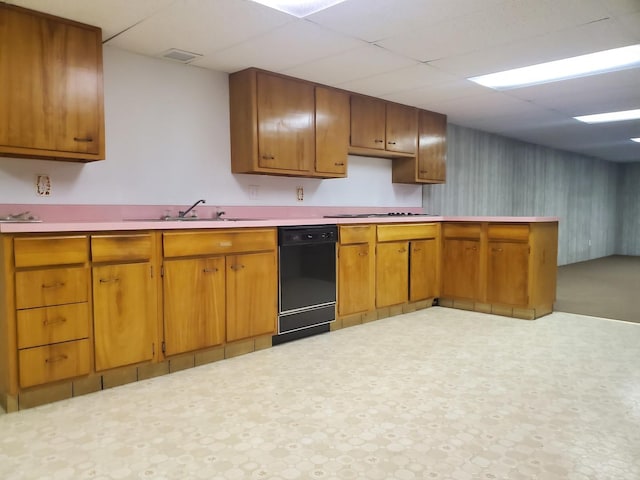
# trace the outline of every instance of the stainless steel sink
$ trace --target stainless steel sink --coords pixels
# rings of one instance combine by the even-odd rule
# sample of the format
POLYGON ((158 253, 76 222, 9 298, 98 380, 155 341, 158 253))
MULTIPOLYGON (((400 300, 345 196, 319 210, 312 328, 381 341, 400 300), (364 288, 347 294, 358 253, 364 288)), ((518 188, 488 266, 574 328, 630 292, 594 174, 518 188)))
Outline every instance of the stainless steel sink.
POLYGON ((220 222, 229 221, 233 222, 240 221, 262 221, 267 219, 250 218, 232 217, 206 218, 204 217, 162 217, 160 218, 129 219, 125 219, 125 221, 152 222, 167 222, 171 221, 190 222, 201 222, 205 221, 210 222, 220 222))

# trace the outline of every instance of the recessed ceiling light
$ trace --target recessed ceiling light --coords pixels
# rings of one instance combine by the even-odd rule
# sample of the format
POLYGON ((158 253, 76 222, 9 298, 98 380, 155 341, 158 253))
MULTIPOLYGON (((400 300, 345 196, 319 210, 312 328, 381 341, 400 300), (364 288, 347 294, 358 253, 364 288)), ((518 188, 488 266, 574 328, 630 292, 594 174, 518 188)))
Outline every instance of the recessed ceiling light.
POLYGON ((253 0, 253 1, 286 13, 302 18, 335 5, 341 3, 346 0, 253 0))
POLYGON ((640 44, 563 59, 481 76, 472 77, 467 79, 484 86, 498 90, 522 87, 591 75, 615 71, 629 68, 640 67, 640 44))
POLYGON ((631 138, 631 140, 635 142, 640 143, 640 137, 636 138, 631 138))
POLYGON ((621 121, 630 120, 640 119, 640 109, 634 109, 636 110, 631 110, 612 112, 597 114, 582 116, 573 117, 573 118, 582 122, 593 124, 596 123, 601 123, 621 121))

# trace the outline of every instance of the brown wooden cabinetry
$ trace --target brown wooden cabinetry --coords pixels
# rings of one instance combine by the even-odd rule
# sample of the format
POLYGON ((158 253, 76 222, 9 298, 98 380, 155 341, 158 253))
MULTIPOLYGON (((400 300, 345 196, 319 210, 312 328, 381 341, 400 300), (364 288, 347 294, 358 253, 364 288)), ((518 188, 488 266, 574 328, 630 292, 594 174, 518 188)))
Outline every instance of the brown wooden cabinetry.
POLYGON ((439 224, 389 224, 377 226, 377 237, 376 268, 377 277, 376 286, 376 307, 384 307, 404 303, 436 298, 439 294, 439 279, 440 263, 439 254, 440 228, 439 224))
POLYGON ((418 124, 417 108, 388 102, 375 98, 353 94, 351 98, 351 130, 350 153, 361 155, 366 155, 392 158, 397 157, 410 157, 415 156, 416 152, 418 124))
POLYGON ((15 310, 17 334, 18 373, 19 387, 24 388, 73 377, 88 374, 91 368, 89 343, 90 325, 88 250, 87 237, 82 235, 34 237, 15 237, 13 244, 15 263, 15 310))
POLYGON ((275 333, 277 314, 277 286, 276 229, 247 229, 245 230, 167 232, 163 233, 163 286, 165 354, 170 355, 222 344, 226 341, 233 341, 259 335, 275 333))
POLYGON ((251 173, 329 178, 344 176, 347 157, 348 131, 346 124, 349 115, 346 97, 340 92, 321 87, 309 82, 253 69, 248 69, 230 75, 231 164, 233 173, 251 173))
POLYGON ((0 84, 4 93, 0 97, 0 154, 9 156, 34 157, 83 162, 105 159, 104 135, 102 59, 101 29, 5 4, 0 2, 0 84))
POLYGON ((443 263, 446 267, 443 275, 442 292, 443 304, 450 304, 500 314, 532 319, 551 312, 555 296, 557 265, 557 222, 541 222, 537 223, 519 223, 445 224, 443 228, 444 242, 443 263))
POLYGON ((156 356, 157 327, 156 290, 154 275, 153 255, 155 242, 152 234, 145 232, 126 234, 91 235, 93 301, 94 305, 94 316, 95 371, 100 371, 112 368, 153 360, 156 356))
POLYGON ((339 317, 375 310, 375 225, 370 225, 339 226, 338 263, 338 290, 337 309, 339 317))

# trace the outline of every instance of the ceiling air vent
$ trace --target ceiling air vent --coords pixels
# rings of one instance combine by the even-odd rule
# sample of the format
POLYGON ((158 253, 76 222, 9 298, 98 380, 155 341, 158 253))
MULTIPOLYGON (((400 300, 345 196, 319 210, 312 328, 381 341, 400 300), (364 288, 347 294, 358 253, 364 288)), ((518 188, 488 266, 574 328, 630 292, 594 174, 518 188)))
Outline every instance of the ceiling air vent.
POLYGON ((189 63, 195 59, 200 57, 203 55, 178 49, 172 48, 160 54, 160 57, 170 60, 175 61, 182 63, 189 63))

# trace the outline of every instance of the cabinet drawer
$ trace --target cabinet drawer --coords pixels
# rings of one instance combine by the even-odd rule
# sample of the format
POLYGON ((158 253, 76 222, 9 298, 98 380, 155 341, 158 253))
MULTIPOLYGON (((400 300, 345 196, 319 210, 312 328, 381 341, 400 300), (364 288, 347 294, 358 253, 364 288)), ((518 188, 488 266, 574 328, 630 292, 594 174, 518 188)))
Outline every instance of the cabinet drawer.
POLYGON ((524 241, 528 241, 529 235, 529 224, 488 224, 488 236, 489 240, 503 240, 524 241))
POLYGON ((91 235, 91 255, 94 262, 128 261, 139 260, 150 260, 152 253, 152 241, 151 234, 133 234, 129 235, 91 235))
POLYGON ((90 352, 88 339, 74 341, 39 347, 19 350, 19 368, 20 386, 24 388, 45 383, 87 374, 90 372, 90 352))
POLYGON ((443 226, 443 236, 447 238, 464 238, 479 239, 481 235, 481 224, 452 224, 444 223, 443 226))
POLYGON ((14 247, 15 265, 17 268, 26 267, 57 265, 62 265, 83 263, 88 260, 87 236, 62 236, 60 237, 36 237, 14 238, 14 247))
POLYGON ((272 250, 276 250, 277 246, 276 229, 254 229, 256 230, 228 231, 230 230, 211 232, 168 232, 163 234, 163 243, 164 257, 173 257, 233 253, 272 250))
POLYGON ((27 271, 20 271, 15 273, 16 293, 16 308, 20 309, 85 302, 88 298, 88 270, 83 267, 73 267, 69 268, 63 268, 27 271))
POLYGON ((438 224, 403 224, 401 225, 377 225, 377 238, 378 242, 397 241, 416 239, 435 238, 438 234, 438 224))
POLYGON ((18 349, 20 349, 85 338, 89 337, 89 310, 87 302, 68 305, 22 310, 17 312, 18 349))
POLYGON ((344 245, 349 244, 366 243, 374 241, 375 237, 375 225, 358 225, 356 226, 339 226, 339 242, 344 245))

